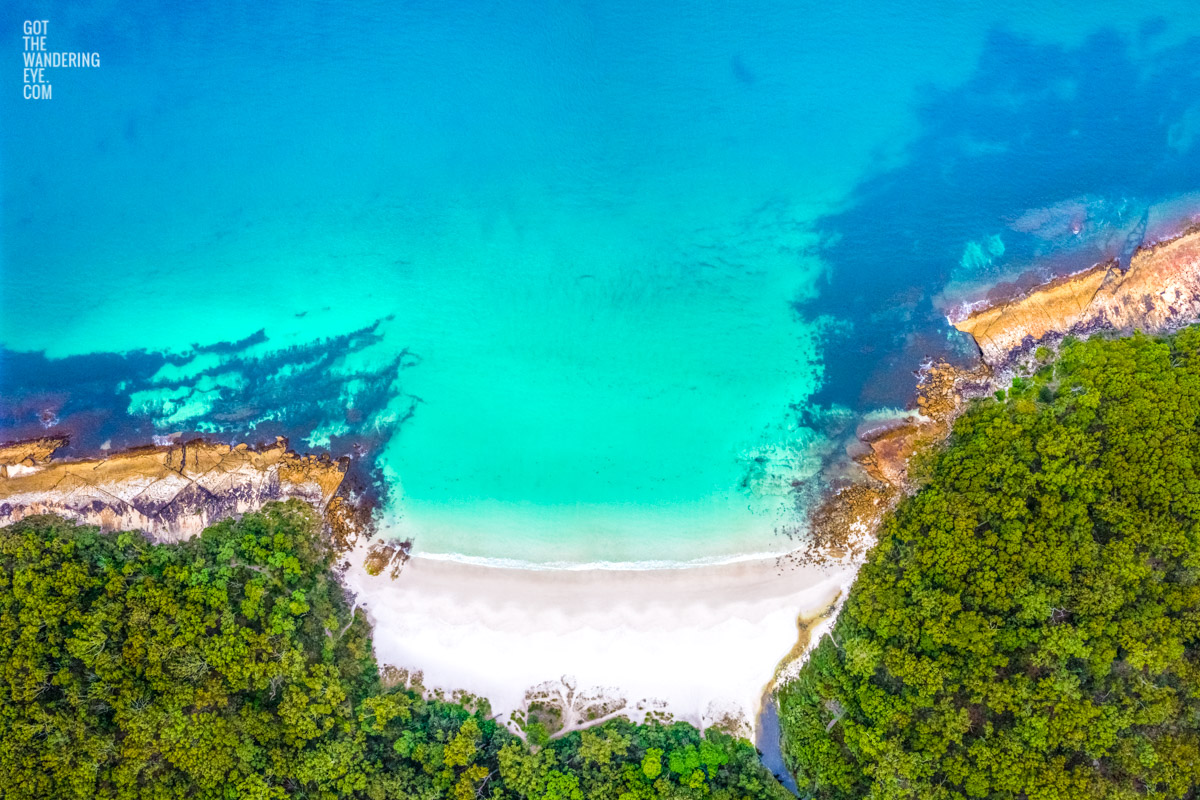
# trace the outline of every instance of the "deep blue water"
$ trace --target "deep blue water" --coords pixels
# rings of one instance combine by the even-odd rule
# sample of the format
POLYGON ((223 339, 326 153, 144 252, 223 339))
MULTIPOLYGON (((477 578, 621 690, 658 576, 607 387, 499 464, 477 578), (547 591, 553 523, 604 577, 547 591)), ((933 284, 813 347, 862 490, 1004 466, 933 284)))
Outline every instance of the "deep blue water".
POLYGON ((428 554, 545 563, 682 561, 780 551, 858 414, 905 404, 922 360, 974 356, 944 316, 997 281, 1030 270, 1042 275, 1126 254, 1143 239, 1177 227, 1200 207, 1200 20, 1189 3, 1046 4, 949 2, 903 9, 880 3, 456 3, 265 3, 214 10, 186 4, 42 3, 0 17, 12 69, 1 91, 0 438, 66 430, 77 453, 179 433, 238 439, 288 435, 295 445, 355 454, 387 493, 387 522, 428 554), (99 51, 100 69, 52 71, 53 100, 21 100, 21 19, 48 19, 50 49, 99 51))

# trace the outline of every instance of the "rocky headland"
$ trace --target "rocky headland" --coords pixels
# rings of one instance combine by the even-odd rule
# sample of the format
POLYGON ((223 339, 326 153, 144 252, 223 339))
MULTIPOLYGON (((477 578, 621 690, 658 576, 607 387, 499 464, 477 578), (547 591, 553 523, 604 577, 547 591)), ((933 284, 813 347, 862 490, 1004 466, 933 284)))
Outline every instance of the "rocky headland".
POLYGON ((65 438, 46 438, 0 445, 0 526, 33 515, 50 513, 107 530, 142 530, 157 541, 177 541, 197 535, 207 526, 222 519, 259 509, 268 502, 297 498, 311 505, 320 516, 339 550, 352 546, 369 521, 369 512, 344 485, 349 460, 293 453, 282 438, 264 446, 234 445, 198 440, 164 446, 137 448, 95 459, 56 459, 53 454, 68 443, 65 438))
POLYGON ((1085 335, 1102 330, 1155 333, 1166 332, 1200 319, 1200 228, 1192 228, 1173 239, 1137 250, 1126 269, 1115 263, 1099 264, 1085 270, 1044 283, 1019 296, 991 304, 953 322, 957 329, 971 335, 978 344, 984 363, 996 368, 1005 367, 1040 344, 1057 341, 1068 335, 1085 335))
POLYGON ((970 399, 983 397, 1007 386, 1015 376, 1038 365, 1038 346, 1053 348, 1067 336, 1086 336, 1103 331, 1165 333, 1200 320, 1200 227, 1194 227, 1167 241, 1138 249, 1125 270, 1117 263, 1105 263, 1037 285, 1022 294, 992 302, 953 322, 957 329, 971 335, 980 349, 981 363, 970 370, 936 362, 919 371, 915 408, 902 416, 861 427, 849 452, 866 475, 837 484, 812 514, 808 544, 798 560, 819 562, 863 555, 874 542, 874 531, 885 512, 920 483, 914 475, 922 454, 931 452, 949 436, 955 420, 970 399))
POLYGON ((373 621, 377 659, 397 667, 428 666, 430 688, 464 688, 491 699, 495 709, 516 725, 535 720, 560 733, 617 714, 646 719, 667 713, 703 725, 753 719, 766 690, 785 677, 834 621, 885 513, 921 484, 923 459, 946 439, 969 399, 989 395, 1038 359, 1037 346, 1101 330, 1165 331, 1200 317, 1200 230, 1138 253, 1126 269, 1106 263, 977 310, 955 324, 978 341, 982 359, 970 369, 932 362, 919 371, 915 401, 907 412, 861 424, 836 483, 816 512, 800 550, 781 558, 658 572, 591 570, 513 570, 434 559, 408 559, 408 543, 363 540, 370 513, 352 489, 348 460, 297 455, 281 440, 259 448, 198 440, 87 459, 56 458, 62 439, 41 439, 0 447, 0 526, 32 514, 53 513, 110 530, 143 530, 157 540, 182 540, 215 521, 256 509, 273 500, 299 498, 319 512, 338 549, 347 552, 343 580, 373 621), (695 662, 696 648, 716 639, 727 643, 718 656, 695 662), (777 662, 781 653, 788 653, 768 686, 760 664, 777 662), (498 654, 479 669, 478 652, 498 654), (600 692, 602 686, 621 686, 620 695, 600 692))

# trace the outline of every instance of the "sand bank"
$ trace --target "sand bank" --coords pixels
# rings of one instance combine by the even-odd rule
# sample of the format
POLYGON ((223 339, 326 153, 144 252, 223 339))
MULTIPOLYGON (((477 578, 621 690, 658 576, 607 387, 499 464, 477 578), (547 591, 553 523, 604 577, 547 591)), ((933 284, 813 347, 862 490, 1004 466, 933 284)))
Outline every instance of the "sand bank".
POLYGON ((413 557, 397 578, 369 575, 363 567, 363 549, 353 554, 344 579, 373 623, 375 650, 380 663, 422 672, 426 689, 464 690, 487 698, 505 721, 528 710, 531 702, 548 701, 561 709, 565 729, 619 712, 639 722, 649 713, 661 713, 702 726, 731 723, 750 734, 765 687, 772 682, 777 665, 798 643, 797 619, 819 615, 847 590, 858 567, 849 563, 830 567, 782 565, 774 559, 681 569, 568 571, 499 568, 413 557))

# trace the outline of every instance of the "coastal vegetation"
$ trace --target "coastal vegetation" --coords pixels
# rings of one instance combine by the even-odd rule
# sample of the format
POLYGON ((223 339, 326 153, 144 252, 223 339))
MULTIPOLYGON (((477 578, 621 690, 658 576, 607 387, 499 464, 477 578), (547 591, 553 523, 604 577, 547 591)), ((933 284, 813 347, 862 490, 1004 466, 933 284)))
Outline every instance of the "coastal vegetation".
POLYGON ((485 700, 450 702, 418 692, 376 668, 365 615, 348 607, 332 566, 333 554, 308 506, 294 500, 209 527, 198 537, 175 544, 152 544, 139 533, 106 533, 49 516, 33 517, 0 530, 0 797, 18 798, 337 798, 607 800, 778 798, 788 795, 763 768, 752 745, 716 730, 701 732, 685 723, 636 725, 622 718, 551 741, 536 725, 525 741, 494 720, 485 700))
POLYGON ((994 397, 976 402, 958 419, 948 445, 919 466, 922 488, 890 514, 831 634, 821 641, 798 676, 779 693, 785 755, 803 793, 815 798, 1067 800, 1071 798, 1195 798, 1200 775, 1200 329, 1190 328, 1168 338, 1065 340, 1056 360, 1043 348, 1036 366, 994 397))
MULTIPOLYGON (((1033 351, 1033 367, 959 416, 945 448, 918 456, 910 473, 921 488, 887 517, 838 621, 779 697, 784 756, 804 796, 818 800, 1195 798, 1200 784, 1200 326, 1166 337, 1096 338, 1033 351)), ((433 695, 375 663, 367 617, 348 605, 334 567, 335 554, 310 506, 294 500, 217 524, 180 543, 153 543, 139 533, 107 533, 50 516, 32 517, 0 530, 0 796, 7 798, 413 798, 419 800, 609 800, 787 798, 748 743, 717 730, 618 719, 556 737, 534 707, 518 736, 497 721, 484 699, 433 695)), ((378 554, 382 572, 398 555, 378 554)))

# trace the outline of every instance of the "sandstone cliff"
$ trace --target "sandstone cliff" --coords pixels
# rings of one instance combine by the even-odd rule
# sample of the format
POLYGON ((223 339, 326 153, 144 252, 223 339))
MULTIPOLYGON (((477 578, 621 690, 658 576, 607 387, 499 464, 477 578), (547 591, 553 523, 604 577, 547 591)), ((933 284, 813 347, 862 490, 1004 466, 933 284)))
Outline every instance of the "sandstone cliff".
POLYGON ((1200 319, 1200 229, 1192 229, 1175 239, 1137 251, 1124 271, 1114 264, 1098 265, 1079 273, 1046 283, 1021 297, 980 309, 954 324, 960 330, 971 334, 980 348, 984 362, 996 366, 1046 340, 1070 334, 1085 334, 1103 329, 1127 332, 1137 329, 1150 333, 1166 331, 1200 319))
POLYGON ((982 308, 954 325, 973 336, 985 362, 967 371, 940 362, 921 371, 915 411, 860 431, 853 456, 870 479, 850 479, 836 485, 812 514, 805 550, 796 560, 818 562, 863 555, 873 543, 872 533, 885 512, 914 489, 920 478, 911 474, 914 456, 933 451, 948 435, 968 399, 986 396, 1012 379, 1010 365, 1041 342, 1055 341, 1069 334, 1085 335, 1099 330, 1163 332, 1200 320, 1200 228, 1195 228, 1172 240, 1137 251, 1126 270, 1106 263, 1041 285, 1021 297, 982 308))
POLYGON ((270 501, 298 498, 313 505, 336 535, 349 519, 345 498, 335 498, 348 467, 345 459, 334 461, 327 457, 301 456, 289 451, 282 437, 273 444, 260 448, 212 443, 200 440, 170 446, 139 448, 98 459, 54 460, 51 454, 66 441, 56 438, 0 445, 0 525, 6 525, 29 515, 51 513, 108 530, 142 530, 160 541, 178 541, 198 534, 207 525, 229 516, 255 510, 270 501))

